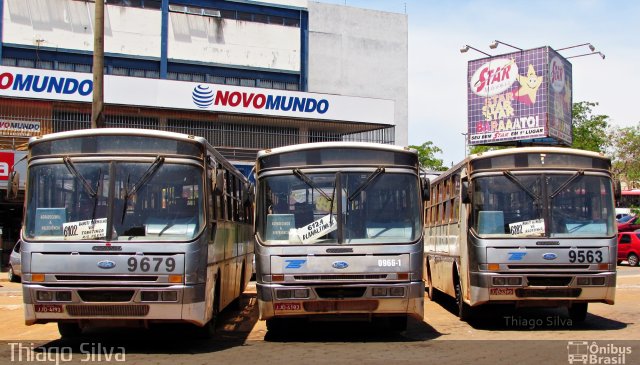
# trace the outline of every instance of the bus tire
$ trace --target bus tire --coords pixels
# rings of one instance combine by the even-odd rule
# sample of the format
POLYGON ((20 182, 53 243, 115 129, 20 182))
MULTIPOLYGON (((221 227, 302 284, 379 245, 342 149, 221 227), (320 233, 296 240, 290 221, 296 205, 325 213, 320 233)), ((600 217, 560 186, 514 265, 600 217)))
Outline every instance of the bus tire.
POLYGON ((473 312, 471 307, 465 303, 462 294, 461 285, 458 279, 455 286, 455 297, 458 310, 458 316, 461 321, 469 321, 472 317, 473 312))
POLYGON ((210 339, 214 337, 216 333, 216 326, 219 312, 220 278, 220 274, 219 271, 216 280, 212 310, 211 319, 206 323, 202 326, 194 326, 192 331, 193 337, 201 339, 210 339))
POLYGON ((632 253, 631 255, 630 253, 627 259, 629 266, 637 266, 639 262, 638 257, 638 256, 632 253))
POLYGON ((279 333, 286 329, 287 325, 286 324, 286 319, 284 318, 271 318, 266 320, 266 325, 267 331, 279 333))
POLYGON ((427 276, 428 285, 427 289, 427 293, 430 300, 434 302, 438 301, 440 297, 440 293, 439 290, 434 287, 431 278, 430 271, 427 276))
POLYGON ((21 281, 21 278, 15 274, 12 266, 10 264, 8 272, 8 278, 10 282, 12 282, 16 283, 21 281))
POLYGON ((243 310, 244 309, 243 294, 245 287, 245 266, 243 262, 241 275, 240 279, 239 292, 239 294, 237 298, 235 298, 231 304, 233 309, 239 310, 243 310))
POLYGON ((82 330, 78 323, 60 322, 57 323, 59 333, 63 339, 68 338, 75 338, 81 336, 82 332, 82 330))
POLYGON ((587 315, 588 309, 588 303, 573 303, 568 309, 569 316, 571 320, 577 322, 581 322, 585 321, 587 315))

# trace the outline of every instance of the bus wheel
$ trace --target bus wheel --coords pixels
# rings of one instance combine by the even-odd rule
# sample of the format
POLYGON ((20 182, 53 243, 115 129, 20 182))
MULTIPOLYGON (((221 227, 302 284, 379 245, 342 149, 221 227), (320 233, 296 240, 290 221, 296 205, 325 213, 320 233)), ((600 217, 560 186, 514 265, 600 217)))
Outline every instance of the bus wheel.
POLYGON ((12 282, 19 282, 21 281, 19 276, 15 275, 14 271, 12 266, 9 266, 8 277, 9 281, 12 282))
POLYGON ((240 281, 239 289, 239 293, 238 297, 233 300, 231 304, 232 308, 238 310, 243 310, 245 307, 243 299, 243 293, 245 289, 246 284, 245 283, 245 267, 243 262, 240 281))
POLYGON ((469 321, 472 317, 472 308, 464 302, 462 294, 461 285, 459 281, 457 281, 455 287, 455 296, 456 302, 458 309, 458 316, 461 321, 469 321))
POLYGON ((578 322, 583 322, 586 318, 586 317, 588 310, 588 303, 574 303, 568 308, 569 316, 573 321, 578 322))
POLYGON ((439 292, 433 285, 431 277, 430 270, 428 270, 427 273, 427 286, 428 284, 427 290, 428 296, 431 301, 438 301, 439 297, 439 292))
POLYGON ((638 257, 638 256, 634 254, 630 254, 627 259, 629 266, 637 266, 639 262, 638 257))
POLYGON ((211 320, 209 321, 201 327, 197 326, 193 326, 193 337, 201 339, 210 339, 214 337, 216 332, 216 317, 215 313, 211 320))
POLYGON ((78 337, 82 334, 82 330, 78 323, 72 323, 58 322, 58 330, 62 338, 73 338, 78 337))

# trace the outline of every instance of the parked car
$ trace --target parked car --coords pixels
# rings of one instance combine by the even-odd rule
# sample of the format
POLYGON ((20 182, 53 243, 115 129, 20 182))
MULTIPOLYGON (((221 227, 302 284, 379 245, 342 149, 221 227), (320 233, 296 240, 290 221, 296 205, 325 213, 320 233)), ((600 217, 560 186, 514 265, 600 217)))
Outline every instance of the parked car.
POLYGON ((620 264, 621 262, 626 260, 630 266, 637 266, 639 261, 640 251, 640 232, 622 232, 618 234, 618 252, 617 263, 620 264))
POLYGON ((640 229, 640 216, 634 215, 633 217, 625 222, 618 222, 618 232, 631 232, 640 229))
POLYGON ((616 219, 618 223, 623 223, 628 221, 633 218, 633 215, 625 213, 619 213, 621 214, 616 214, 616 219))
POLYGON ((22 273, 21 272, 21 242, 22 241, 18 240, 13 249, 10 255, 9 262, 8 278, 12 282, 20 282, 22 273))

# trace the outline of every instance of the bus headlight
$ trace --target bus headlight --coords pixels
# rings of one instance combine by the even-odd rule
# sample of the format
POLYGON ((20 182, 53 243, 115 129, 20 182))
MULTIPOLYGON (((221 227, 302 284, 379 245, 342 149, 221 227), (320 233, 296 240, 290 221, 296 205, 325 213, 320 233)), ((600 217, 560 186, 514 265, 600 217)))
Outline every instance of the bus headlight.
POLYGON ((393 297, 404 297, 404 287, 391 287, 389 291, 389 295, 393 297))
POLYGON ((387 288, 385 287, 373 287, 372 290, 372 296, 377 297, 387 296, 387 288))
POLYGON ((576 282, 578 286, 603 286, 605 283, 605 277, 577 277, 577 281, 576 282))
POLYGON ((37 300, 40 301, 53 301, 54 296, 54 292, 48 291, 37 291, 36 296, 37 300))
POLYGON ((308 298, 309 296, 309 290, 307 289, 294 289, 293 292, 293 297, 296 298, 308 298))
POLYGON ((498 277, 493 277, 492 280, 493 286, 521 286, 523 281, 522 277, 505 277, 502 276, 498 277))
POLYGON ((276 290, 276 298, 279 299, 291 299, 293 296, 293 291, 288 289, 283 289, 279 290, 276 290))

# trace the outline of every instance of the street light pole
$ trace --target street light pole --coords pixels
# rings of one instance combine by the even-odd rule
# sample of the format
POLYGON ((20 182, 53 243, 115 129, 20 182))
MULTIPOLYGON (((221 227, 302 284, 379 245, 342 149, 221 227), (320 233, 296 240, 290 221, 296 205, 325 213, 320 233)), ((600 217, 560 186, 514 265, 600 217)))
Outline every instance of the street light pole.
POLYGON ((104 98, 103 92, 104 68, 104 0, 95 0, 94 25, 94 40, 93 63, 93 96, 92 103, 91 128, 103 128, 103 120, 104 98))

